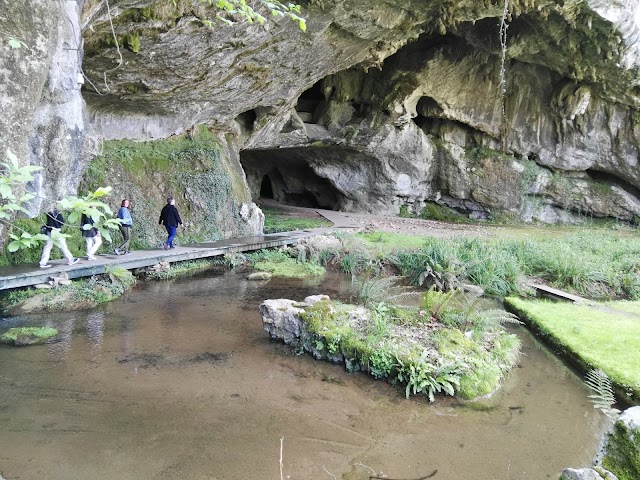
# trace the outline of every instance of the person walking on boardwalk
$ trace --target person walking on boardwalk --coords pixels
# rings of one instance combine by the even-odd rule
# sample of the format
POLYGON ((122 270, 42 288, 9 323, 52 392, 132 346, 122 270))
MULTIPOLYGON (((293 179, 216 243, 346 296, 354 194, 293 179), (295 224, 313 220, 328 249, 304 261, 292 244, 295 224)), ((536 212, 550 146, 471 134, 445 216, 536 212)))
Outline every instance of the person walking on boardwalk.
MULTIPOLYGON (((64 219, 62 215, 55 206, 52 210, 46 214, 46 230, 48 237, 42 252, 39 264, 40 268, 48 268, 52 266, 49 262, 51 252, 54 242, 52 236, 54 234, 60 234, 62 226, 64 225, 64 219)), ((59 248, 64 256, 67 260, 69 265, 73 265, 79 261, 79 258, 74 257, 69 250, 64 237, 56 235, 56 244, 59 248)))
POLYGON ((123 241, 121 245, 114 250, 114 254, 121 255, 130 254, 129 248, 130 236, 132 225, 132 219, 129 208, 130 208, 130 203, 128 199, 124 199, 122 202, 117 214, 117 218, 121 220, 121 223, 119 227, 121 233, 123 237, 123 241))
POLYGON ((92 218, 82 213, 81 220, 81 224, 82 236, 84 237, 86 244, 87 260, 97 260, 95 254, 102 243, 101 233, 97 228, 93 227, 94 222, 92 218), (84 228, 86 224, 88 227, 84 228))
POLYGON ((177 233, 177 226, 182 225, 182 221, 175 205, 175 201, 173 197, 167 197, 167 203, 162 209, 159 220, 159 224, 164 225, 167 231, 168 235, 166 242, 164 242, 163 247, 165 250, 174 248, 173 242, 177 233))

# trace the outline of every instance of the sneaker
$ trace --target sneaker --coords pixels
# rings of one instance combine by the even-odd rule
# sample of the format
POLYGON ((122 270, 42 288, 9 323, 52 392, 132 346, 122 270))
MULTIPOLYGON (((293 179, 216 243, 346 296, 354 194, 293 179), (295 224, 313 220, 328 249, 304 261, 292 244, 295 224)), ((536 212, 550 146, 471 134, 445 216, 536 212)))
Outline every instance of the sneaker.
POLYGON ((173 249, 176 247, 173 245, 172 245, 168 248, 173 249))
POLYGON ((114 252, 116 255, 120 255, 121 253, 119 249, 117 247, 116 249, 115 247, 114 252))
POLYGON ((53 266, 50 264, 45 264, 43 265, 39 265, 40 268, 49 268, 53 266))
POLYGON ((95 256, 87 256, 87 260, 92 261, 96 260, 98 258, 95 256))
POLYGON ((131 253, 132 252, 128 251, 122 254, 126 255, 131 255, 131 253))
POLYGON ((75 258, 67 265, 73 265, 79 262, 80 260, 79 258, 75 258))
POLYGON ((164 245, 163 246, 164 250, 166 250, 170 248, 168 244, 166 242, 162 244, 164 245))

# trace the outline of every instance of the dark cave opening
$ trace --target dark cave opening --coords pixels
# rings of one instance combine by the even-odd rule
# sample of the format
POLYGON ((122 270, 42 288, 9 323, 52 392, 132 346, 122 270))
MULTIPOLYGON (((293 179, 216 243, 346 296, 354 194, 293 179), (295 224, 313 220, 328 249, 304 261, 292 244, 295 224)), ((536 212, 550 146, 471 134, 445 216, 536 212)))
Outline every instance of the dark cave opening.
POLYGON ((587 169, 586 172, 592 180, 598 183, 610 186, 616 186, 624 190, 637 198, 640 198, 640 189, 618 176, 610 173, 592 169, 587 169))
POLYGON ((260 189, 260 198, 273 199, 274 197, 273 192, 272 183, 268 174, 263 176, 260 189))
POLYGON ((324 100, 324 96, 322 90, 322 80, 317 82, 310 88, 302 93, 299 98, 296 105, 296 110, 301 120, 305 123, 316 123, 316 119, 314 115, 320 105, 324 100))
POLYGON ((345 163, 344 158, 349 156, 347 149, 341 149, 300 147, 300 148, 261 150, 244 150, 240 152, 240 158, 253 199, 272 199, 286 205, 311 208, 320 208, 330 210, 339 210, 346 200, 346 195, 342 192, 328 179, 318 174, 314 166, 318 162, 336 161, 334 163, 345 163))
POLYGON ((250 133, 253 131, 254 123, 257 118, 257 112, 253 109, 244 112, 238 115, 235 119, 243 133, 250 133))

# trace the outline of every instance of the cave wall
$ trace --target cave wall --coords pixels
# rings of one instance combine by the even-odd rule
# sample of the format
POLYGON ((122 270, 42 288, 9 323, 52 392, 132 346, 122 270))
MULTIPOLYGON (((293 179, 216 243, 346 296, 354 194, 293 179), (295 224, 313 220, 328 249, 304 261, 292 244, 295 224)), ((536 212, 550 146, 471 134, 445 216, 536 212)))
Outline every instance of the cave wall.
POLYGON ((106 184, 113 187, 111 206, 115 212, 120 205, 120 199, 130 199, 133 221, 132 238, 135 245, 144 247, 159 246, 166 237, 166 231, 158 222, 160 211, 165 204, 168 196, 174 196, 185 229, 180 231, 178 242, 196 242, 254 235, 262 230, 264 219, 261 211, 252 202, 247 190, 245 176, 238 159, 238 148, 225 135, 202 126, 183 134, 164 139, 146 141, 112 140, 104 142, 100 154, 93 158, 83 179, 81 189, 91 191, 106 184))
MULTIPOLYGON (((0 16, 0 31, 28 41, 29 49, 0 48, 0 59, 9 69, 0 69, 3 109, 1 148, 10 147, 24 161, 46 167, 31 188, 46 199, 75 191, 90 158, 100 153, 100 141, 160 141, 191 134, 197 125, 206 125, 227 152, 235 194, 229 209, 254 211, 250 197, 260 195, 256 183, 272 165, 250 152, 291 149, 317 180, 311 189, 316 197, 326 188, 326 201, 345 211, 396 212, 405 204, 418 213, 427 201, 445 204, 481 219, 505 211, 527 220, 572 221, 588 216, 607 216, 629 220, 640 214, 638 157, 639 139, 639 1, 510 0, 504 107, 499 85, 501 48, 496 30, 504 4, 490 0, 410 0, 404 3, 366 0, 311 0, 303 4, 308 30, 303 32, 285 18, 271 18, 267 25, 204 26, 213 13, 198 0, 111 0, 109 12, 104 0, 26 0, 12 17, 0 16), (312 86, 319 102, 310 109, 297 101, 312 86), (246 179, 240 165, 240 153, 253 161, 246 179)), ((283 176, 283 191, 307 188, 294 176, 283 176)), ((222 235, 247 232, 239 223, 222 235)), ((185 197, 195 210, 205 205, 185 197)), ((172 189, 165 179, 158 179, 164 191, 172 189)), ((142 185, 133 175, 122 182, 142 185)), ((0 0, 6 11, 15 4, 0 0)))

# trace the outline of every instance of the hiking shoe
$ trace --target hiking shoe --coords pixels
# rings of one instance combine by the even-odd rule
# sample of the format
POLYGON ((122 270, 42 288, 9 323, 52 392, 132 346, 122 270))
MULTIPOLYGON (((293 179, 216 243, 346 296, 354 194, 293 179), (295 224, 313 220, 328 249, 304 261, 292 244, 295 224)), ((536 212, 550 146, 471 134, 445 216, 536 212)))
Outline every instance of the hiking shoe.
POLYGON ((79 262, 80 260, 79 258, 75 258, 67 265, 71 265, 70 266, 75 264, 79 262))
POLYGON ((49 268, 53 266, 50 264, 45 264, 43 265, 39 265, 40 268, 49 268))

